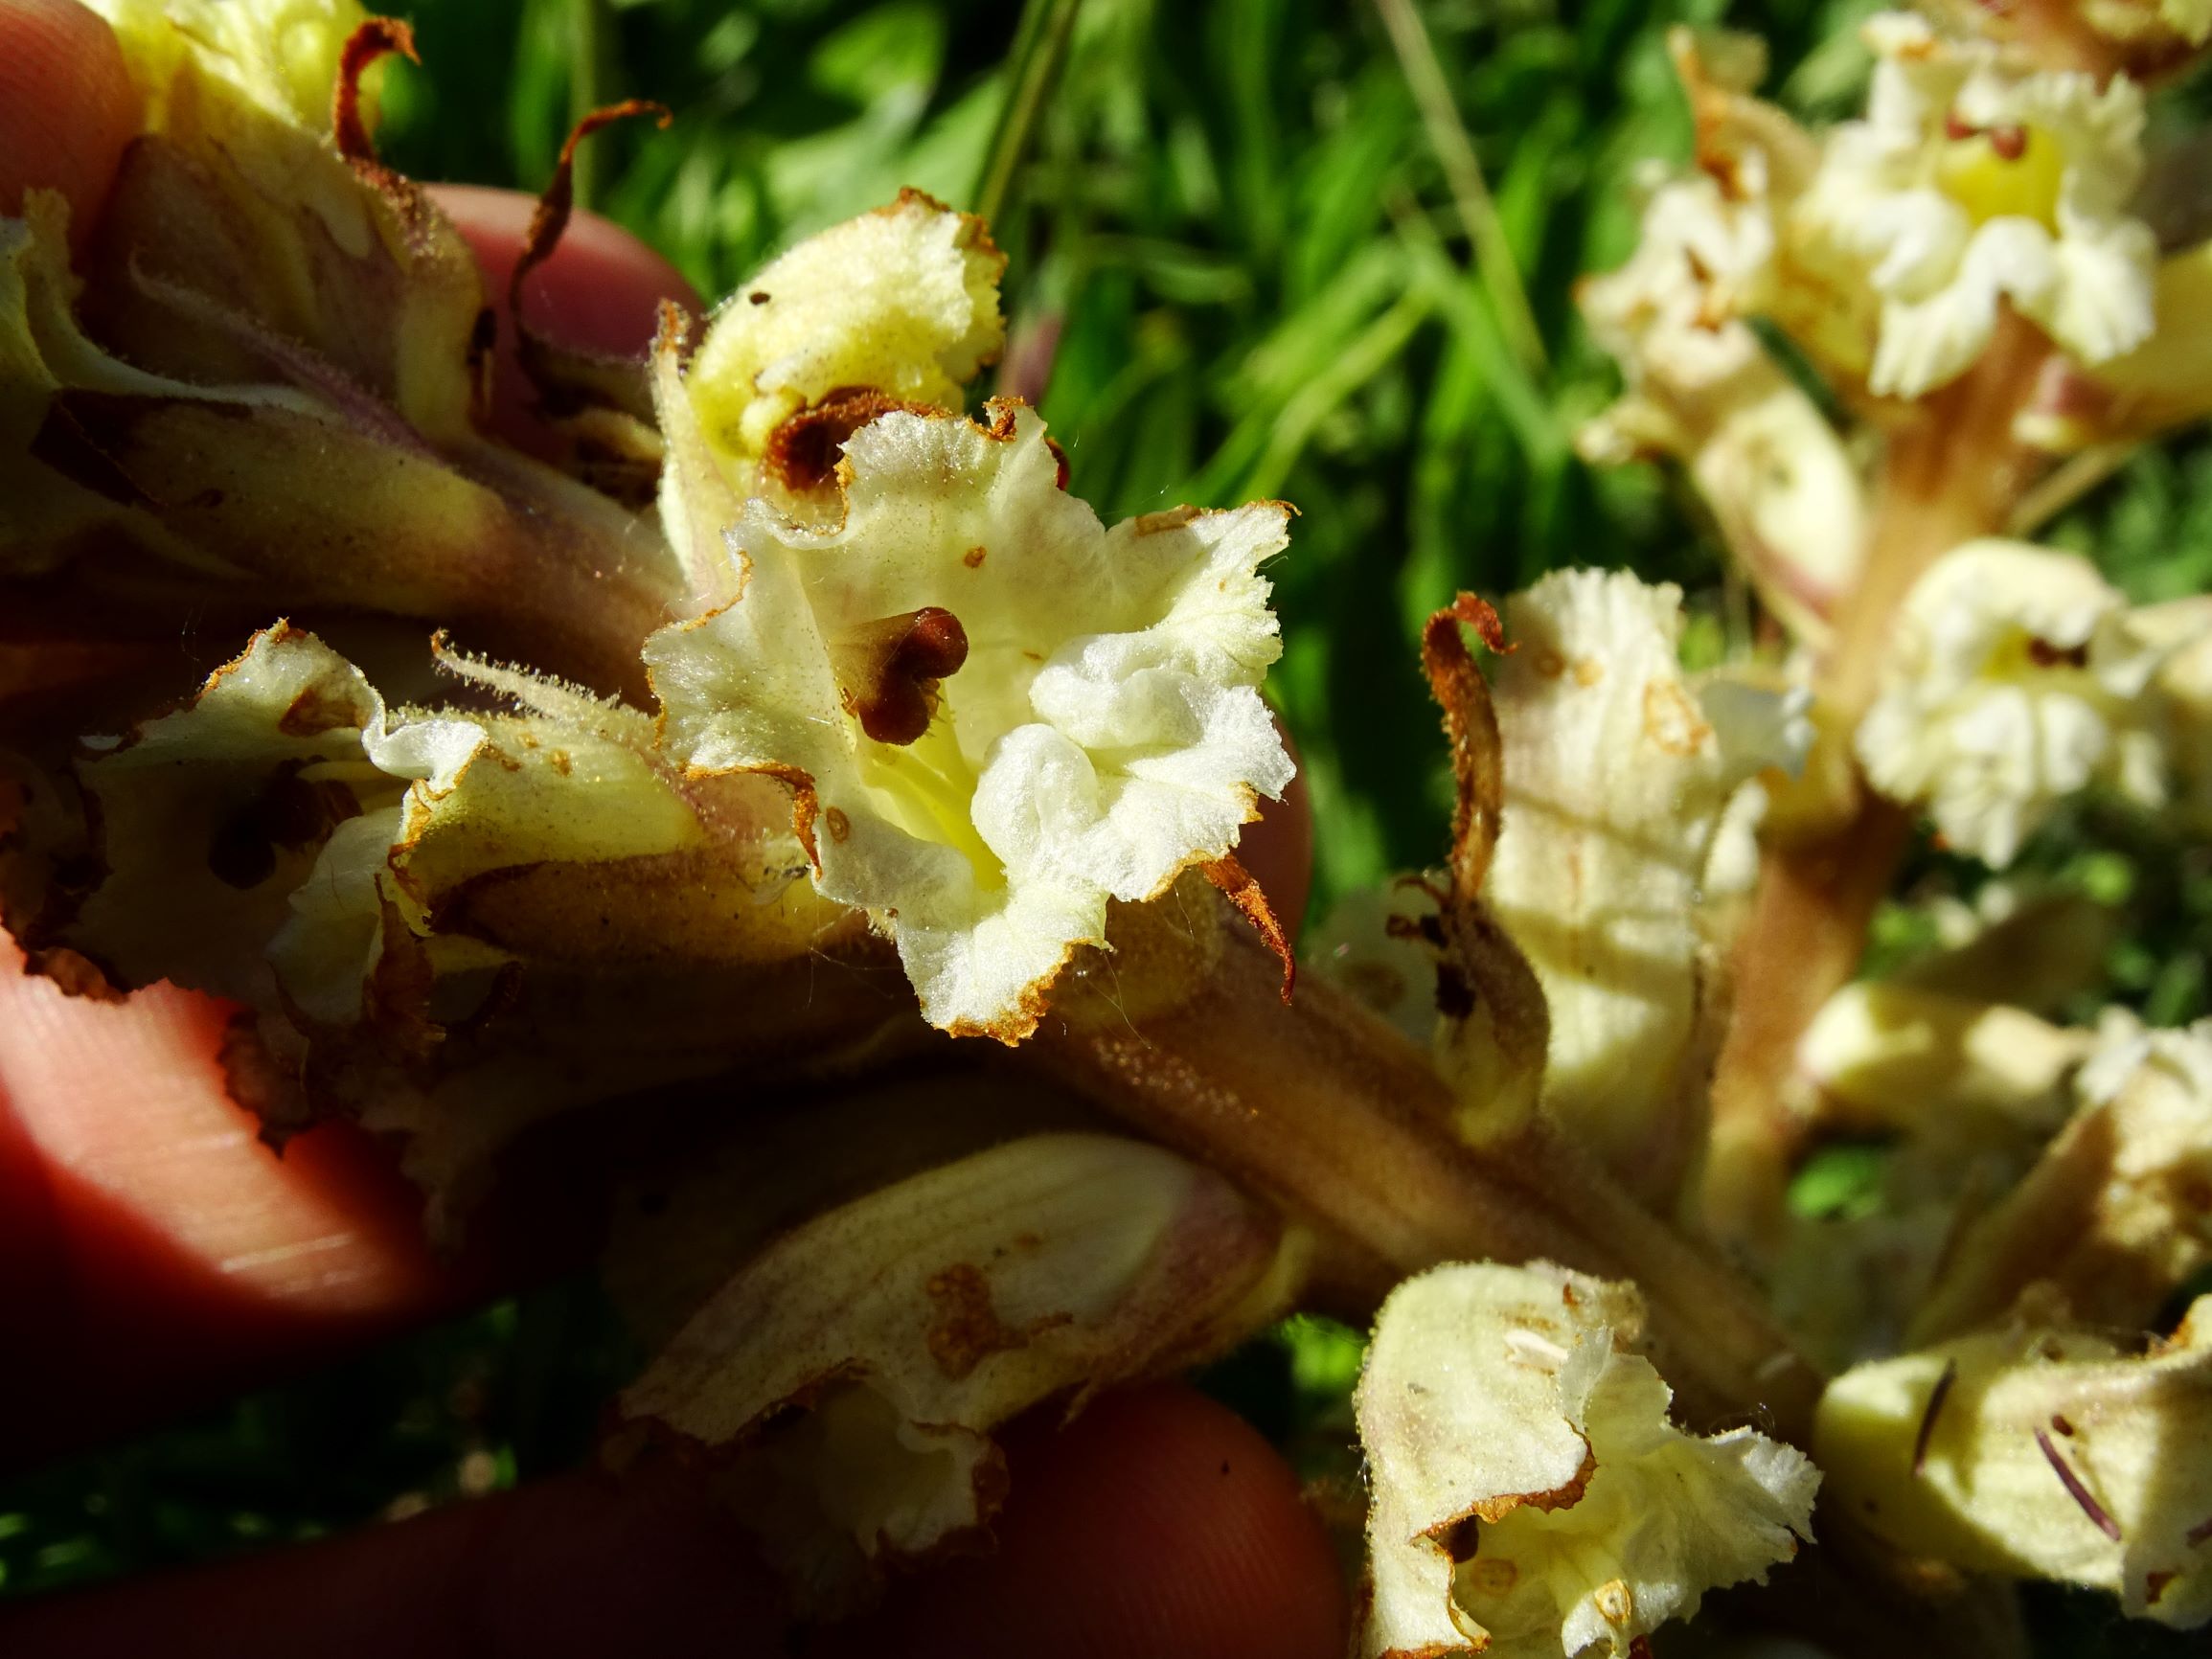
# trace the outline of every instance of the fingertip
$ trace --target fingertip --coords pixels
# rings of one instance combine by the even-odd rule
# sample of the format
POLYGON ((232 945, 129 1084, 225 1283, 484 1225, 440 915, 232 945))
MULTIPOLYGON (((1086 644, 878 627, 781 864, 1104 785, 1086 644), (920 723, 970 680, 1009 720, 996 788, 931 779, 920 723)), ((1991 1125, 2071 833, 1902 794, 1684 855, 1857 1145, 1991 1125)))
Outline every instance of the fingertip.
POLYGON ((16 215, 28 189, 48 188, 59 191, 72 204, 72 239, 80 241, 100 214, 124 151, 138 127, 139 102, 120 47, 108 23, 75 0, 0 0, 0 214, 16 215))
POLYGON ((692 1486, 572 1476, 297 1548, 0 1609, 0 1645, 14 1659, 157 1651, 174 1659, 273 1659, 309 1652, 321 1659, 580 1659, 605 1654, 781 1653, 781 1600, 736 1521, 692 1486))
POLYGON ((63 997, 52 983, 23 975, 13 948, 0 942, 0 1194, 11 1211, 0 1234, 11 1262, 0 1276, 0 1324, 41 1334, 0 1380, 0 1462, 44 1456, 196 1400, 232 1378, 375 1334, 454 1301, 454 1277, 431 1257, 420 1235, 418 1198, 361 1132, 340 1125, 301 1136, 281 1159, 261 1142, 258 1124, 227 1097, 217 1053, 228 1014, 213 1001, 161 986, 117 1005, 63 997))
POLYGON ((1143 1653, 1154 1659, 1334 1659, 1342 1650, 1347 1615, 1345 1592, 1327 1534, 1301 1499, 1295 1474, 1260 1435, 1228 1410, 1185 1387, 1169 1385, 1108 1395, 1064 1428, 1033 1421, 1010 1437, 1011 1489, 992 1555, 955 1562, 909 1584, 877 1616, 843 1635, 841 1652, 893 1651, 979 1659, 1051 1651, 1078 1659, 1143 1653))

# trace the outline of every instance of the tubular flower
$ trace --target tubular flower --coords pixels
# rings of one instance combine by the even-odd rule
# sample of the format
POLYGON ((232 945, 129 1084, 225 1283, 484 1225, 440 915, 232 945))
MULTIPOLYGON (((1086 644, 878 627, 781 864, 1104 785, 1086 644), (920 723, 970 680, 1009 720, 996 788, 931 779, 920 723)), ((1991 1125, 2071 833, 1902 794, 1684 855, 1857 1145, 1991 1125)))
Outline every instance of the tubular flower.
POLYGON ((1578 435, 1578 446, 1591 462, 1614 464, 1654 453, 1681 460, 1717 515, 1729 546, 1770 602, 1801 632, 1809 630, 1854 580, 1863 555, 1866 514, 1859 477, 1836 433, 1808 395, 1789 379, 1738 312, 1772 254, 1771 226, 1765 215, 1732 210, 1717 180, 1701 175, 1662 185, 1646 207, 1643 239, 1629 264, 1581 285, 1577 298, 1597 340, 1621 362, 1630 393, 1578 435))
MULTIPOLYGON (((1218 1174, 1152 1146, 1094 1133, 1031 1133, 899 1178, 757 1242, 728 1281, 715 1288, 620 1402, 634 1443, 657 1437, 716 1459, 725 1493, 809 1609, 846 1614, 889 1569, 960 1546, 990 1521, 1006 1489, 1005 1464, 991 1433, 1024 1409, 1073 1390, 1076 1410, 1093 1390, 1211 1355, 1276 1317, 1304 1272, 1298 1237, 1218 1174)), ((825 1108, 848 1129, 848 1146, 814 1146, 810 1160, 741 1185, 731 1196, 768 1232, 766 1193, 850 1154, 850 1129, 865 1125, 878 1143, 908 1132, 912 1089, 887 1098, 881 1121, 857 1126, 839 1102, 825 1108)))
POLYGON ((369 16, 357 0, 89 0, 90 7, 112 25, 136 81, 154 105, 157 125, 177 87, 176 71, 188 65, 198 75, 213 77, 269 114, 303 129, 317 129, 330 119, 331 91, 346 42, 369 16))
POLYGON ((1865 511, 1857 472, 1829 420, 1770 357, 1746 317, 1772 314, 1853 376, 1863 371, 1862 335, 1847 290, 1818 284, 1777 239, 1777 217, 1810 179, 1817 146, 1780 111, 1747 95, 1764 68, 1764 44, 1746 36, 1725 36, 1702 50, 1688 30, 1677 30, 1671 42, 1699 126, 1698 170, 1657 183, 1645 206, 1638 247, 1626 265, 1580 284, 1576 298, 1594 336, 1621 364, 1628 394, 1578 434, 1578 448, 1596 465, 1663 455, 1682 462, 1714 511, 1730 548, 1774 607, 1800 632, 1815 630, 1835 596, 1849 589, 1863 554, 1865 511))
POLYGON ((1682 675, 1676 648, 1682 623, 1679 590, 1617 572, 1558 572, 1506 602, 1505 629, 1515 648, 1498 668, 1494 696, 1503 758, 1502 825, 1481 896, 1533 967, 1551 1015, 1542 1107, 1641 1191, 1664 1190, 1693 1144, 1721 1018, 1715 954, 1700 907, 1722 812, 1739 786, 1757 770, 1802 757, 1801 704, 1792 696, 1725 680, 1696 688, 1682 675))
POLYGON ((1764 1577, 1808 1537, 1819 1473, 1802 1455, 1745 1427, 1699 1440, 1668 1420, 1672 1393, 1649 1360, 1633 1352, 1644 1313, 1633 1286, 1576 1275, 1540 1261, 1522 1268, 1485 1263, 1444 1266, 1402 1284, 1383 1305, 1355 1402, 1375 1497, 1370 1521, 1371 1599, 1359 1651, 1370 1659, 1430 1659, 1480 1652, 1509 1659, 1643 1654, 1653 1628, 1695 1612, 1706 1589, 1764 1577))
POLYGON ((2001 1317, 2029 1284, 2055 1286, 2082 1324, 2103 1329, 2138 1329, 2150 1323, 2171 1292, 2212 1260, 2212 1021, 2185 1030, 2148 1031, 2122 1010, 2106 1014, 2096 1049, 2073 1079, 2078 1110, 2026 1175, 1951 1242, 1941 1276, 1914 1325, 1913 1340, 1924 1343, 2001 1317))
POLYGON ((2164 655, 2136 626, 2123 599, 2084 559, 2018 543, 1985 538, 1948 553, 1915 586, 1903 607, 1881 694, 1858 729, 1857 750, 1874 786, 1895 800, 1923 806, 1950 844, 2001 868, 2059 801, 2099 782, 2149 805, 2164 798, 2163 755, 2146 693, 2164 655))
POLYGON ((777 430, 802 410, 864 398, 859 420, 879 411, 886 400, 958 409, 963 386, 999 354, 1005 341, 997 287, 1006 261, 978 217, 954 211, 917 191, 906 191, 895 203, 810 237, 763 269, 726 301, 707 331, 692 368, 689 387, 706 443, 748 494, 751 466, 769 456, 787 470, 810 459, 793 450, 824 442, 820 424, 806 422, 776 443, 777 430))
POLYGON ((1866 119, 1834 129, 1819 174, 1796 209, 1793 235, 1811 258, 1862 276, 1881 298, 1880 335, 1869 383, 1876 394, 1917 398, 1969 369, 1992 337, 2003 299, 2083 362, 2100 363, 2142 343, 2153 331, 2156 245, 2152 231, 2125 210, 2141 171, 2142 93, 2123 76, 2103 84, 2084 73, 2018 73, 2005 66, 1995 44, 1944 41, 1924 20, 1886 12, 1866 26, 1879 59, 1866 119))
POLYGON ((228 1046, 234 1087, 279 1130, 335 1110, 411 1137, 406 1163, 445 1210, 516 1127, 552 1110, 717 1068, 738 1045, 758 1063, 833 1048, 846 1031, 882 1023, 837 988, 781 987, 777 967, 836 944, 841 916, 791 877, 804 867, 773 786, 759 779, 684 785, 653 757, 651 721, 639 713, 451 658, 454 670, 543 706, 528 715, 462 715, 389 707, 357 669, 308 632, 279 624, 214 675, 190 705, 116 739, 91 740, 77 776, 88 807, 77 844, 49 829, 48 861, 93 874, 10 920, 36 964, 80 989, 133 989, 160 979, 241 1000, 260 1016, 228 1046))
POLYGON ((2126 1352, 2105 1337, 2073 1331, 2023 1329, 1974 1334, 1911 1354, 1859 1366, 1830 1384, 1819 1408, 1813 1446, 1835 1499, 1871 1532, 1899 1548, 1974 1571, 2041 1577, 2115 1591, 2129 1614, 2189 1629, 2212 1617, 2212 1298, 2199 1298, 2175 1335, 2140 1353, 2126 1352))
POLYGON ((829 527, 797 524, 758 497, 744 504, 714 555, 728 558, 728 603, 653 636, 645 648, 672 752, 695 773, 765 772, 792 785, 797 824, 824 896, 871 911, 894 940, 931 1024, 1017 1042, 1038 1020, 1044 989, 1078 944, 1104 943, 1107 900, 1155 898, 1187 867, 1227 859, 1260 795, 1278 796, 1293 770, 1257 689, 1281 646, 1259 565, 1286 546, 1288 509, 1269 502, 1212 514, 1182 508, 1104 528, 1089 508, 1061 489, 1060 462, 1038 418, 1025 407, 993 404, 988 428, 958 415, 893 410, 845 438, 836 475, 840 519, 829 527))

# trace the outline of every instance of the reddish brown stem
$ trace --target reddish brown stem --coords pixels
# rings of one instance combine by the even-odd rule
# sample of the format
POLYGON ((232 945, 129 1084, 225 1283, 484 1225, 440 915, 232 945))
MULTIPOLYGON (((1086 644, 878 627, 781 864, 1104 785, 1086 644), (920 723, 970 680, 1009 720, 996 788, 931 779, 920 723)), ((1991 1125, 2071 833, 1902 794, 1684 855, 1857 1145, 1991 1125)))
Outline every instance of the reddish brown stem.
POLYGON ((1280 1003, 1276 960, 1243 929, 1232 929, 1218 961, 1181 1005, 1095 1019, 1073 1008, 1046 1025, 1023 1055, 1150 1136, 1188 1152, 1273 1196, 1295 1215, 1367 1252, 1369 1283, 1346 1287, 1378 1299, 1397 1278, 1447 1261, 1548 1259, 1585 1272, 1634 1280, 1647 1294, 1667 1374, 1696 1416, 1757 1420, 1794 1439, 1805 1435, 1822 1378, 1790 1346, 1749 1285, 1638 1205, 1609 1176, 1541 1125, 1480 1148, 1462 1143, 1451 1126, 1455 1102, 1425 1054, 1326 984, 1304 984, 1294 1008, 1280 1003))
MULTIPOLYGON (((1718 1237, 1741 1243, 1771 1246, 1781 1223, 1783 1188, 1806 1121, 1791 1094, 1796 1046, 1816 1012, 1856 972, 1872 918, 1910 843, 1911 818, 1860 785, 1857 807, 1831 828, 1767 850, 1754 909, 1736 946, 1733 966, 1738 1002, 1714 1081, 1712 1143, 1701 1199, 1704 1224, 1718 1237)), ((1865 569, 1843 603, 1815 691, 1835 732, 1852 733, 1875 697, 1901 606, 1918 580, 1945 553, 1973 538, 2000 533, 2026 481, 2030 459, 2013 439, 2012 424, 2050 350, 2044 336, 2008 313, 1976 369, 1923 401, 1890 439, 1865 569)))

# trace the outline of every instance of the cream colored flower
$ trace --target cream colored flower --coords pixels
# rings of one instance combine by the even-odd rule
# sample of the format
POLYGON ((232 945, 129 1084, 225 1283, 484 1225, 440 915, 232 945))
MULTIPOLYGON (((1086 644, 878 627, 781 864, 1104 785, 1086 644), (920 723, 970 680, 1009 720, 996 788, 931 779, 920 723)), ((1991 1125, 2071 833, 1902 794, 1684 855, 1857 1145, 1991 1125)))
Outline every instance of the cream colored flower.
POLYGON ((988 429, 957 415, 892 411, 844 442, 838 523, 798 525, 760 498, 747 502, 721 536, 732 599, 706 616, 656 634, 646 647, 672 752, 696 772, 763 771, 790 783, 821 893, 871 912, 895 940, 929 1020, 945 1028, 1019 1040, 1038 1019, 1044 990, 1078 943, 1103 942, 1107 900, 1154 898, 1186 867, 1227 857, 1261 795, 1277 796, 1293 771, 1256 688, 1281 648, 1259 565, 1285 546, 1288 509, 1268 503, 1213 514, 1181 509, 1106 528, 1060 485, 1060 462, 1033 411, 997 405, 988 429))
POLYGON ((2142 343, 2154 330, 2155 237, 2126 210, 2141 170, 2142 94, 2125 76, 2104 83, 2079 73, 2018 73, 2005 66, 1995 45, 1944 41, 1924 20, 1888 12, 1867 24, 1867 38, 1880 57, 1866 118, 1833 130, 1820 172, 1796 211, 1792 233, 1812 257, 1861 273, 1882 299, 1880 338, 1869 384, 1876 393, 1916 398, 1970 368, 1992 336, 2002 299, 2084 362, 2100 363, 2142 343))
POLYGON ((1986 1115, 2032 1133, 2050 1133, 2064 1113, 2064 1086, 2071 1071, 2095 1046, 2090 1034, 2053 1025, 2019 1008, 1893 982, 1860 982, 1841 989, 1826 1004, 1799 1042, 1797 1066, 1845 1116, 1896 1128, 1944 1134, 1952 1117, 1986 1115))
POLYGON ((1006 262, 981 220, 908 190, 892 204, 810 237, 760 271, 719 307, 696 355, 687 383, 706 443, 748 494, 751 466, 767 456, 778 428, 798 412, 858 390, 883 399, 958 409, 963 386, 999 354, 1005 341, 997 286, 1006 262))
POLYGON ((92 9, 111 22, 136 82, 152 102, 156 125, 162 121, 176 69, 185 62, 247 96, 267 112, 309 132, 327 132, 331 119, 331 95, 344 44, 369 15, 357 0, 89 0, 92 9))
POLYGON ((1800 1453, 1745 1427, 1699 1440, 1669 1421, 1670 1390, 1648 1360, 1634 1353, 1644 1310, 1633 1287, 1538 1264, 1444 1266, 1399 1285, 1382 1307, 1355 1402, 1374 1495, 1369 1527, 1372 1599, 1358 1651, 1371 1659, 1472 1654, 1529 1659, 1643 1653, 1651 1630, 1695 1612, 1706 1589, 1764 1577, 1808 1537, 1819 1473, 1800 1453))
POLYGON ((1667 1187, 1694 1146, 1720 1022, 1712 945, 1701 905, 1722 815, 1740 784, 1767 765, 1790 761, 1804 734, 1799 699, 1730 680, 1694 686, 1679 669, 1680 592, 1618 572, 1557 572, 1506 602, 1504 630, 1514 648, 1498 666, 1494 693, 1505 772, 1501 828, 1481 897, 1536 971, 1552 1016, 1541 1105, 1620 1175, 1647 1193, 1667 1187))
POLYGON ((1863 556, 1866 515, 1860 481, 1836 433, 1811 398, 1774 363, 1743 315, 1758 299, 1773 253, 1767 215, 1732 205, 1709 174, 1662 185, 1647 207, 1642 242, 1627 266, 1581 284, 1577 295, 1596 340, 1621 361, 1629 395, 1578 433, 1578 447, 1596 465, 1663 454, 1685 463, 1736 557, 1770 603, 1801 634, 1817 631, 1834 598, 1850 589, 1863 556))
POLYGON ((339 1113, 405 1139, 404 1167, 429 1193, 432 1228, 444 1227, 483 1184, 491 1155, 522 1126, 564 1108, 744 1064, 750 1078, 833 1065, 900 1017, 866 974, 792 971, 809 959, 881 957, 859 919, 812 893, 781 789, 764 779, 682 780, 659 762, 650 717, 519 673, 446 656, 445 667, 528 712, 466 716, 388 706, 355 668, 311 635, 283 625, 262 632, 185 708, 88 747, 79 770, 90 833, 74 845, 65 814, 41 813, 46 848, 94 878, 81 896, 63 889, 16 924, 34 963, 57 972, 86 962, 117 990, 166 980, 239 999, 258 1014, 224 1049, 233 1090, 278 1133, 339 1113))
MULTIPOLYGON (((1722 76, 1686 29, 1674 36, 1676 60, 1699 119, 1699 170, 1654 184, 1645 207, 1638 246, 1626 265, 1580 284, 1576 297, 1596 341, 1618 359, 1628 385, 1626 397, 1578 434, 1578 447, 1595 465, 1663 455, 1686 464, 1737 557, 1769 602, 1800 633, 1817 633, 1831 601, 1852 585, 1863 554, 1865 516, 1860 481, 1836 432, 1808 396, 1774 363, 1746 318, 1767 313, 1805 335, 1814 352, 1860 335, 1840 294, 1820 289, 1777 242, 1776 216, 1803 185, 1813 142, 1777 110, 1747 96, 1765 61, 1757 41, 1722 76)), ((1853 344, 1843 344, 1847 373, 1863 363, 1853 344)), ((1729 35, 1722 48, 1748 40, 1729 35)))
MULTIPOLYGON (((1078 1405, 1091 1391, 1208 1356, 1279 1317, 1302 1272, 1299 1239, 1215 1172, 1148 1145, 1088 1133, 1028 1134, 879 1187, 765 1241, 687 1321, 620 1403, 623 1417, 707 1448, 724 1469, 721 1489, 810 1610, 846 1616, 888 1570, 969 1542, 1000 1505, 1007 1478, 992 1431, 1032 1404, 1073 1392, 1078 1405)), ((910 1086, 893 1102, 906 1120, 914 1102, 910 1086)), ((879 1122, 860 1144, 886 1139, 879 1122)))
POLYGON ((1819 1409, 1813 1446, 1834 1498, 1872 1533, 1898 1548, 1973 1571, 2057 1579, 2116 1592, 2126 1612, 2186 1629, 2212 1617, 2212 1298, 2200 1298, 2174 1337, 2133 1354, 2102 1335, 2030 1327, 1968 1336, 1923 1352, 1858 1367, 1830 1384, 1819 1409))
POLYGON ((682 854, 709 839, 694 808, 650 761, 651 725, 634 712, 573 697, 588 717, 477 716, 389 709, 359 670, 312 635, 280 623, 214 674, 189 707, 147 723, 126 739, 98 741, 80 772, 95 813, 103 879, 83 898, 62 939, 131 987, 162 979, 290 1011, 307 1027, 349 1026, 366 1017, 391 925, 442 944, 456 964, 497 965, 502 953, 469 932, 464 898, 472 881, 494 870, 682 854))
POLYGON ((1945 556, 1916 585, 1904 605, 1880 695, 1859 727, 1855 744, 1871 783, 1886 796, 1924 807, 1950 844, 2001 868, 2058 802, 2096 783, 2149 805, 2162 800, 2164 760, 2146 693, 2163 653, 2138 631, 2121 596, 2081 557, 1991 538, 1967 544, 1945 556))
POLYGON ((2029 404, 2014 420, 2019 441, 2061 454, 2101 443, 2130 443, 2155 437, 2212 414, 2212 240, 2173 252, 2157 263, 2154 307, 2160 324, 2155 334, 2133 350, 2090 367, 2060 360, 2046 366, 2029 404))
POLYGON ((2029 1285, 2054 1286, 2082 1324, 2098 1329, 2137 1329, 2152 1322, 2170 1294, 2212 1261, 2212 1021, 2185 1030, 2147 1030, 2125 1011, 2111 1010, 2096 1034, 2095 1049, 2074 1079, 2075 1114, 2031 1170, 1951 1242, 1940 1276, 1913 1326, 1915 1345, 1946 1337, 2001 1317, 2029 1285))

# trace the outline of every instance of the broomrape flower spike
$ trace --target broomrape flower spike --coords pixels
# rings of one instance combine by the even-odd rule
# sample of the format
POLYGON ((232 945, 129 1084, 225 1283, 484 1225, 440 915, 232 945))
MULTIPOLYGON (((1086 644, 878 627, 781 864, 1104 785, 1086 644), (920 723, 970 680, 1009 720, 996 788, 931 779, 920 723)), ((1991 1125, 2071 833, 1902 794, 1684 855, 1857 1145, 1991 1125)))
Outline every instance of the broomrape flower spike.
POLYGON ((2002 299, 2085 363, 2102 362, 2142 343, 2153 331, 2156 243, 2150 228, 2125 212, 2142 168, 2143 94, 2124 76, 2102 84, 2085 73, 2018 73, 2005 66, 1995 44, 1943 40, 1922 18, 1884 12, 1868 23, 1865 35, 1879 57, 1866 118, 1831 132, 1821 170, 1796 210, 1794 229, 1812 258, 1860 277, 1881 297, 1879 339, 1869 383, 1876 394, 1914 398, 1950 381, 1972 365, 1991 339, 2002 299))
POLYGON ((1476 1652, 1511 1659, 1643 1654, 1652 1629, 1695 1612, 1706 1589, 1764 1577, 1807 1538, 1819 1472, 1799 1453, 1745 1427, 1699 1440, 1667 1420, 1672 1392, 1648 1360, 1633 1352, 1645 1317, 1635 1288, 1537 1262, 1521 1268, 1487 1263, 1444 1266, 1402 1284, 1384 1304, 1355 1402, 1375 1496, 1370 1520, 1371 1596, 1359 1651, 1370 1659, 1410 1659, 1476 1652))
POLYGON ((738 596, 719 609, 654 635, 645 648, 672 752, 696 773, 764 771, 792 785, 796 826, 825 896, 870 911, 893 939, 932 1025, 1018 1042, 1038 1021, 1044 989, 1078 944, 1104 943, 1107 901, 1153 898, 1185 868, 1227 860, 1260 796, 1278 797, 1293 771, 1257 688, 1281 648, 1260 565, 1287 545, 1288 508, 1267 502, 1218 513, 1180 508, 1106 528, 1062 487, 1061 463, 1034 411, 998 402, 986 427, 958 415, 893 410, 847 437, 837 473, 839 521, 826 529, 796 523, 760 497, 745 502, 724 540, 738 566, 738 596))

